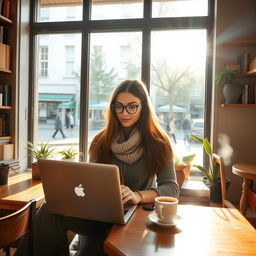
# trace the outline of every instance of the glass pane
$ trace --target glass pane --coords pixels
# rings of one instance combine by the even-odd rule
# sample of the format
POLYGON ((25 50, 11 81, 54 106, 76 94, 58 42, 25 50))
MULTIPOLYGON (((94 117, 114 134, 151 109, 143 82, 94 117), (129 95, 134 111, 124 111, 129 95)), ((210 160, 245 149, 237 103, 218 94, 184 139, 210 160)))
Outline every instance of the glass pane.
POLYGON ((208 0, 153 0, 152 5, 152 17, 180 17, 199 16, 207 16, 208 14, 208 0))
POLYGON ((138 18, 142 18, 143 16, 143 0, 92 0, 92 4, 91 19, 93 20, 114 19, 121 19, 138 18))
POLYGON ((71 0, 67 1, 61 0, 39 0, 37 14, 37 21, 40 22, 47 22, 68 21, 75 21, 82 20, 82 15, 83 1, 81 0, 71 0))
MULTIPOLYGON (((79 139, 80 87, 80 74, 81 52, 81 34, 52 34, 50 35, 40 35, 37 37, 38 47, 38 58, 36 62, 36 68, 38 76, 36 78, 36 103, 35 110, 37 108, 34 127, 34 139, 35 143, 48 142, 56 147, 55 152, 72 147, 78 150, 79 146, 79 139)), ((59 154, 55 154, 55 158, 59 159, 63 156, 59 154)))
POLYGON ((194 161, 198 164, 203 161, 203 156, 202 145, 192 140, 189 134, 193 134, 201 138, 204 138, 204 103, 205 79, 206 57, 206 45, 207 39, 206 30, 173 30, 169 31, 152 32, 151 65, 151 96, 152 100, 163 126, 169 134, 174 148, 175 154, 180 157, 196 153, 196 157, 194 161))
POLYGON ((141 47, 142 35, 140 32, 131 32, 125 33, 99 33, 91 34, 90 59, 90 70, 89 105, 89 127, 88 131, 89 143, 95 134, 105 125, 104 116, 104 111, 108 106, 110 95, 116 84, 126 79, 141 79, 141 57, 142 45, 141 47))

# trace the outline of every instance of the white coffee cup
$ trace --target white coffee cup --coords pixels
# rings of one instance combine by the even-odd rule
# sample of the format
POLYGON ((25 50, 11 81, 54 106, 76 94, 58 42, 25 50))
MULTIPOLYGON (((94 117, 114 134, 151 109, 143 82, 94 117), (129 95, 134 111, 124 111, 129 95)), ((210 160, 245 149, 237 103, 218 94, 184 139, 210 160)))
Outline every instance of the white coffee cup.
POLYGON ((155 212, 159 220, 159 222, 167 224, 169 224, 173 223, 173 220, 177 213, 178 199, 173 197, 165 196, 160 196, 155 198, 155 212))

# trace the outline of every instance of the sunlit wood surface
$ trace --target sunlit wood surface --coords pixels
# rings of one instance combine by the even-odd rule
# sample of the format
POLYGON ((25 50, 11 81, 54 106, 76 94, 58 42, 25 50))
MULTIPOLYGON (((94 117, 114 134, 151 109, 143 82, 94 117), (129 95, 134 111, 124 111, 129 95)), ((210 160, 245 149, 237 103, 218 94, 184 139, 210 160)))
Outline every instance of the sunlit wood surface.
POLYGON ((17 175, 16 175, 9 178, 8 183, 7 185, 1 185, 0 188, 0 208, 7 209, 15 209, 20 206, 18 205, 23 205, 29 201, 29 200, 34 199, 37 201, 37 207, 41 205, 44 200, 44 195, 43 188, 41 182, 41 180, 32 180, 32 176, 31 173, 22 173, 17 175))
POLYGON ((136 256, 145 255, 149 256, 151 255, 168 256, 172 255, 179 256, 189 255, 206 256, 256 256, 256 231, 237 209, 220 208, 188 205, 179 205, 178 209, 178 213, 182 218, 176 227, 168 229, 158 227, 146 218, 150 212, 143 210, 140 206, 136 211, 131 220, 124 226, 117 225, 113 226, 112 230, 105 242, 104 248, 108 255, 125 255, 136 256))

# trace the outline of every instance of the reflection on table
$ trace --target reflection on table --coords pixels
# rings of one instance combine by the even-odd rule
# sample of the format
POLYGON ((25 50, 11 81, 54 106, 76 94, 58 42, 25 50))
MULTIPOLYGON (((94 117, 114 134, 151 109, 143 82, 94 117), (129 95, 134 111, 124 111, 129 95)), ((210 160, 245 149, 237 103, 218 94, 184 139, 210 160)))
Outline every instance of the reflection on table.
POLYGON ((139 207, 130 221, 124 226, 118 225, 114 225, 110 233, 105 242, 104 247, 106 253, 110 255, 164 255, 168 256, 173 255, 197 255, 206 256, 210 255, 214 256, 219 255, 239 256, 244 255, 256 255, 256 231, 237 209, 218 208, 187 205, 179 205, 178 210, 178 215, 181 216, 181 219, 174 228, 162 228, 153 223, 148 220, 148 216, 150 212, 146 211, 139 207))
POLYGON ((8 183, 7 185, 1 185, 0 188, 0 208, 5 209, 16 209, 20 208, 20 205, 23 205, 30 201, 31 199, 35 199, 37 202, 37 208, 41 205, 44 200, 44 194, 42 185, 41 180, 33 180, 31 174, 32 173, 23 173, 16 175, 9 178, 8 183))

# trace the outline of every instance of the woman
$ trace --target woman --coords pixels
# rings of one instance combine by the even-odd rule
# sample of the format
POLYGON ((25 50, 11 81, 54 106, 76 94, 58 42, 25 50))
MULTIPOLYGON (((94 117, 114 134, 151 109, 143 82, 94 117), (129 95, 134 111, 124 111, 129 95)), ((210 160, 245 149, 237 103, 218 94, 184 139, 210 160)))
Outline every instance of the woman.
MULTIPOLYGON (((91 161, 101 163, 109 163, 118 165, 120 170, 122 202, 134 204, 153 202, 155 197, 161 195, 173 196, 177 197, 179 193, 179 189, 174 171, 172 157, 173 155, 171 146, 167 136, 158 123, 153 112, 145 86, 140 82, 136 80, 126 80, 119 84, 114 91, 110 102, 110 106, 107 113, 106 127, 95 136, 90 146, 89 152, 91 161)), ((74 255, 103 255, 103 242, 111 225, 107 223, 48 214, 45 205, 39 212, 35 222, 34 241, 35 255, 39 256, 43 255, 54 256, 59 255, 63 256, 68 255, 68 247, 66 233, 68 229, 84 236, 80 236, 80 241, 79 252, 74 255)), ((26 255, 21 247, 16 255, 26 255)))

